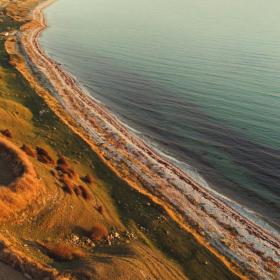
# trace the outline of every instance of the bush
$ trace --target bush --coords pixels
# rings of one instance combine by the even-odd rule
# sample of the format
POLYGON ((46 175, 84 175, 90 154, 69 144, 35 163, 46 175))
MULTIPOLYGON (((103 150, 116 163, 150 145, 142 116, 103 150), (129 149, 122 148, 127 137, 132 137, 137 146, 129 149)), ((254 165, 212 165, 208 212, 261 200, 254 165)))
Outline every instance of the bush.
POLYGON ((68 175, 69 178, 74 178, 75 174, 75 172, 68 164, 65 158, 64 157, 60 157, 57 161, 57 165, 56 169, 62 173, 68 175))
POLYGON ((103 207, 102 206, 98 206, 96 209, 102 216, 103 214, 104 210, 103 212, 103 207))
POLYGON ((107 237, 108 236, 108 232, 107 228, 103 225, 100 224, 96 224, 92 229, 90 233, 90 238, 95 241, 98 241, 102 239, 107 237))
POLYGON ((40 147, 36 147, 37 155, 37 159, 41 162, 47 164, 54 164, 54 162, 52 158, 50 156, 46 150, 40 147))
POLYGON ((91 184, 93 181, 93 180, 92 176, 88 174, 89 175, 87 175, 83 177, 81 177, 81 180, 87 184, 91 184))
POLYGON ((12 135, 10 131, 11 130, 5 129, 0 131, 2 135, 8 138, 12 138, 12 135))
POLYGON ((59 244, 46 244, 48 245, 44 245, 44 247, 46 250, 48 255, 55 260, 60 261, 69 261, 80 258, 85 257, 85 253, 79 248, 70 246, 71 245, 59 244))
POLYGON ((90 200, 92 199, 92 195, 91 194, 83 185, 79 185, 78 187, 82 196, 85 200, 90 200))
POLYGON ((25 152, 28 156, 35 157, 35 152, 28 146, 24 144, 23 144, 21 148, 21 150, 25 152))
POLYGON ((60 157, 57 161, 57 165, 67 165, 67 162, 65 158, 64 157, 60 157))
POLYGON ((62 165, 59 165, 55 168, 63 174, 68 175, 69 178, 74 178, 75 174, 75 171, 71 168, 65 164, 60 164, 62 165))
POLYGON ((81 196, 82 194, 80 189, 79 186, 75 186, 74 191, 77 196, 81 196))
POLYGON ((61 183, 62 181, 63 186, 63 190, 68 193, 71 194, 73 194, 75 187, 73 184, 68 178, 63 177, 61 178, 60 179, 61 183))

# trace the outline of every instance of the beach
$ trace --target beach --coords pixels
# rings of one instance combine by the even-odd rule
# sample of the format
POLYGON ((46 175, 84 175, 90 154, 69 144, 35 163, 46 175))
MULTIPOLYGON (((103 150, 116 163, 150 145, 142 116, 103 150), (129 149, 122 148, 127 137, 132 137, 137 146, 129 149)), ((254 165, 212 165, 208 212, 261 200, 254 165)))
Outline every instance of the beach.
POLYGON ((16 34, 15 40, 7 40, 6 45, 7 50, 11 55, 18 53, 24 61, 13 61, 16 67, 44 99, 51 109, 78 135, 97 153, 102 160, 114 173, 127 182, 130 186, 146 196, 166 210, 170 216, 185 230, 193 235, 200 244, 204 246, 219 258, 231 270, 244 279, 271 279, 279 277, 280 239, 276 232, 272 232, 262 227, 245 216, 233 209, 226 199, 223 199, 210 190, 203 187, 177 167, 164 159, 153 149, 124 126, 106 107, 89 96, 86 92, 77 82, 75 78, 65 71, 62 67, 46 55, 38 42, 39 37, 47 25, 42 11, 53 1, 46 1, 35 8, 32 13, 33 20, 22 26, 21 31, 16 34))

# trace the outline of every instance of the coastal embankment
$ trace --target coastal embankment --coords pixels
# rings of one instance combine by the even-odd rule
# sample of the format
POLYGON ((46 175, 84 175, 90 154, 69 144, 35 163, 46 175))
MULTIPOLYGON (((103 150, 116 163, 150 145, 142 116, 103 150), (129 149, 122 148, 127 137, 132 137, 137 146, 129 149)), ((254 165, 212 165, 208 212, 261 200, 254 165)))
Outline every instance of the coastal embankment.
POLYGON ((60 65, 47 56, 37 41, 47 25, 42 12, 53 1, 46 1, 37 6, 32 12, 33 19, 21 27, 21 31, 6 41, 6 48, 11 57, 11 61, 45 100, 51 109, 78 135, 85 140, 111 170, 138 191, 165 209, 174 220, 184 229, 192 234, 200 244, 204 246, 219 258, 230 269, 244 279, 277 279, 280 274, 279 268, 280 260, 280 240, 278 235, 263 228, 236 211, 232 207, 209 190, 205 189, 177 167, 164 159, 144 142, 125 127, 118 120, 105 106, 91 98, 71 74, 67 73, 60 65))

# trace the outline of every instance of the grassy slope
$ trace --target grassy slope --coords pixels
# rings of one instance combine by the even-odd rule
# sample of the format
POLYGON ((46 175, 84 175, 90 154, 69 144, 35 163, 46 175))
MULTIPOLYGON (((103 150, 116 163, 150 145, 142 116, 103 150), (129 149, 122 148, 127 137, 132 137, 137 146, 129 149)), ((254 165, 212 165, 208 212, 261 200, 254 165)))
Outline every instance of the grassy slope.
MULTIPOLYGON (((158 207, 152 204, 144 197, 132 189, 103 165, 89 147, 67 128, 47 107, 43 101, 29 86, 19 73, 10 66, 4 48, 2 39, 0 42, 0 129, 8 128, 13 133, 13 141, 20 146, 24 143, 34 147, 38 145, 46 148, 55 159, 59 153, 67 157, 77 172, 82 175, 90 173, 95 177, 95 183, 91 188, 94 198, 94 202, 89 203, 70 195, 64 194, 56 179, 48 173, 53 167, 44 165, 33 160, 37 171, 49 189, 48 206, 41 209, 38 215, 27 219, 23 216, 22 220, 15 224, 7 223, 1 228, 8 228, 19 240, 19 244, 28 243, 28 247, 21 247, 29 254, 62 270, 86 268, 93 271, 92 266, 106 270, 109 278, 112 272, 104 258, 110 258, 111 265, 115 268, 114 273, 121 275, 121 270, 127 270, 130 265, 124 265, 123 259, 127 260, 132 255, 141 261, 135 264, 139 269, 148 264, 144 259, 154 251, 154 255, 149 258, 149 262, 156 266, 163 262, 165 267, 172 266, 158 250, 180 265, 185 274, 192 279, 238 279, 226 269, 222 263, 206 250, 197 244, 193 238, 182 230, 158 207), (68 236, 72 232, 82 235, 84 230, 89 228, 96 222, 105 224, 110 228, 116 228, 120 231, 127 229, 136 233, 139 241, 123 242, 110 246, 100 243, 94 251, 88 250, 89 255, 86 261, 67 264, 58 263, 39 252, 35 241, 41 241, 47 239, 54 241, 61 240, 69 241, 68 236), (96 205, 103 205, 105 210, 103 216, 92 209, 96 205)), ((6 17, 0 27, 0 32, 4 30, 9 26, 18 27, 6 17)), ((170 276, 160 276, 172 279, 171 274, 166 274, 170 276)), ((155 274, 161 274, 152 268, 155 274)), ((29 213, 33 213, 31 208, 29 213)))

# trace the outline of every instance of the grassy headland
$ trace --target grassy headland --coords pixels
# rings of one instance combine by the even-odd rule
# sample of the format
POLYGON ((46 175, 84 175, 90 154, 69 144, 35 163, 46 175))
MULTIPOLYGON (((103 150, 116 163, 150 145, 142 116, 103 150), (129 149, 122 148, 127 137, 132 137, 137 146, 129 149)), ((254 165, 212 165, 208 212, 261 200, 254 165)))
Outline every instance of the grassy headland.
MULTIPOLYGON (((25 209, 8 220, 1 223, 1 234, 11 242, 17 249, 37 262, 55 269, 61 273, 77 279, 187 279, 238 279, 220 260, 196 242, 194 238, 178 226, 162 209, 134 190, 107 168, 87 144, 67 127, 48 107, 44 101, 13 66, 9 63, 10 59, 5 50, 4 42, 5 38, 0 39, 0 130, 7 130, 12 134, 9 140, 19 147, 26 146, 35 154, 28 157, 45 187, 45 192, 25 209), (98 240, 92 238, 92 228, 101 225, 109 231, 98 240), (38 155, 38 148, 43 149, 52 160, 43 162, 38 155), (66 162, 61 165, 58 160, 66 162), (90 180, 85 180, 86 174, 90 180)), ((8 5, 1 14, 0 32, 18 30, 24 21, 11 17, 6 11, 8 5)), ((22 14, 35 5, 37 1, 18 1, 19 5, 25 2, 30 5, 23 6, 22 14)), ((27 271, 35 279, 39 279, 29 271, 27 271)), ((21 11, 17 6, 17 12, 21 11)))

